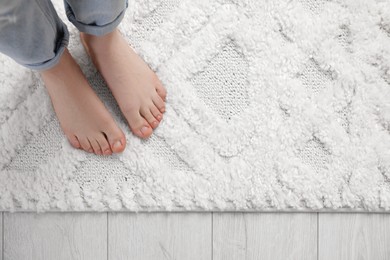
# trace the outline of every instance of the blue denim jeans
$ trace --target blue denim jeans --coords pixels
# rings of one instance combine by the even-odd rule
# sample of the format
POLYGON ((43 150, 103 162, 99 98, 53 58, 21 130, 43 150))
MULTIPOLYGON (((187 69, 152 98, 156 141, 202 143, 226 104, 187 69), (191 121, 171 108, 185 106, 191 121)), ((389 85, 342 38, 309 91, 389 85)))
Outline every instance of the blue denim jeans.
MULTIPOLYGON (((56 65, 68 44, 69 38, 69 33, 67 27, 59 17, 56 12, 50 0, 0 0, 0 52, 10 57, 23 66, 35 70, 46 70, 56 65)), ((64 0, 66 14, 69 20, 79 31, 94 35, 100 36, 108 33, 114 30, 119 24, 123 18, 128 5, 127 0, 64 0)))

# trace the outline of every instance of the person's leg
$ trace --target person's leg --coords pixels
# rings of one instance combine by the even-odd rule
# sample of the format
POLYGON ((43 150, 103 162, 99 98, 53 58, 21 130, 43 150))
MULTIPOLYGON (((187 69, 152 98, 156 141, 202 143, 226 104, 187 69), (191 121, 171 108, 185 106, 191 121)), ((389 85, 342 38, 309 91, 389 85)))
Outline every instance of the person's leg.
POLYGON ((123 151, 125 142, 124 134, 118 127, 100 100, 89 85, 81 70, 70 54, 66 47, 69 39, 67 28, 58 16, 51 2, 47 0, 1 0, 0 5, 0 52, 12 58, 21 65, 39 71, 42 77, 49 94, 55 111, 65 134, 72 145, 90 152, 110 154, 114 151, 123 151), (120 140, 122 144, 119 148, 114 148, 113 143, 120 140))
POLYGON ((132 49, 116 28, 123 18, 127 5, 126 0, 88 0, 84 1, 74 0, 65 0, 65 5, 69 19, 81 32, 81 39, 85 48, 91 57, 94 63, 107 83, 118 103, 121 110, 126 118, 133 133, 142 138, 149 137, 162 119, 165 108, 166 91, 154 72, 148 66, 132 49))
POLYGON ((59 18, 50 1, 42 0, 33 0, 29 1, 19 0, 0 0, 0 52, 10 57, 23 66, 35 70, 44 70, 52 67, 58 63, 64 51, 68 44, 69 36, 67 28, 63 22, 59 18))
POLYGON ((84 1, 76 0, 64 0, 64 4, 67 16, 70 22, 74 24, 79 31, 97 36, 101 36, 114 30, 119 25, 123 18, 128 5, 126 0, 82 0, 84 1))

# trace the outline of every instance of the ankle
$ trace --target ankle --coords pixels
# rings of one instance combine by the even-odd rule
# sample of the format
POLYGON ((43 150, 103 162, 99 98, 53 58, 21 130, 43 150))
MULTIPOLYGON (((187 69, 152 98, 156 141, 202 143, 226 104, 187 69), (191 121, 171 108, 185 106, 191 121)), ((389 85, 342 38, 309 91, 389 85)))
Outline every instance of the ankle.
POLYGON ((56 75, 60 73, 64 70, 65 66, 66 68, 72 60, 73 59, 70 53, 66 47, 60 58, 57 64, 50 68, 39 72, 42 77, 46 77, 56 75))
POLYGON ((80 31, 80 36, 88 45, 99 46, 106 45, 110 43, 113 39, 116 33, 117 33, 117 29, 115 29, 115 30, 111 32, 104 35, 98 36, 81 32, 80 31))

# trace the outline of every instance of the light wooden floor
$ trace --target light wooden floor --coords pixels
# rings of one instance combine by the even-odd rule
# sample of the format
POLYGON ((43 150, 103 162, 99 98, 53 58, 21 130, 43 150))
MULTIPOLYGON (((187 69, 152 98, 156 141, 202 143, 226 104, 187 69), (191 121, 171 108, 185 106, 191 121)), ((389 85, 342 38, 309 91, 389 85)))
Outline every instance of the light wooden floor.
POLYGON ((390 214, 362 213, 137 213, 47 213, 43 214, 25 213, 0 213, 0 245, 0 260, 53 259, 90 259, 94 260, 105 259, 174 259, 183 260, 190 259, 203 260, 230 259, 234 260, 247 259, 320 259, 343 260, 356 259, 381 260, 390 259, 390 214))

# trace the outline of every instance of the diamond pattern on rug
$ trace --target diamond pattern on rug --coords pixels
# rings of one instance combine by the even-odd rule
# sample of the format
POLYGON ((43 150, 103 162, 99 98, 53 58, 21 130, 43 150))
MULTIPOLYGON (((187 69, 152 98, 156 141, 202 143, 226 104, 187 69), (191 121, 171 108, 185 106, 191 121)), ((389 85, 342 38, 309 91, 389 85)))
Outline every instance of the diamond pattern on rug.
POLYGON ((343 110, 337 111, 340 116, 341 120, 341 124, 347 133, 350 134, 350 124, 351 124, 350 120, 351 114, 350 116, 351 111, 351 107, 350 102, 349 104, 342 109, 343 110))
POLYGON ((315 60, 311 58, 308 63, 307 63, 305 68, 301 74, 301 78, 304 85, 310 90, 314 93, 318 93, 319 92, 328 84, 331 79, 329 72, 327 72, 321 69, 318 64, 315 60))
POLYGON ((128 35, 130 42, 135 49, 138 49, 142 41, 146 39, 164 22, 165 18, 176 9, 180 2, 179 0, 166 0, 161 2, 161 4, 154 10, 141 20, 135 20, 135 24, 133 25, 134 29, 132 33, 128 35))
POLYGON ((344 24, 340 26, 340 32, 337 36, 340 43, 343 47, 348 48, 352 40, 351 37, 351 32, 349 26, 346 24, 344 24))
POLYGON ((380 21, 379 25, 380 29, 384 31, 387 35, 389 38, 390 36, 390 18, 387 19, 387 23, 384 18, 381 18, 380 21))
POLYGON ((129 170, 119 159, 114 156, 104 156, 88 155, 78 168, 74 173, 74 180, 79 184, 81 188, 85 188, 93 186, 99 189, 103 189, 106 182, 110 179, 114 180, 116 183, 120 184, 124 182, 128 182, 133 183, 139 182, 138 178, 140 177, 135 174, 129 170))
POLYGON ((327 165, 331 162, 331 156, 330 158, 331 153, 326 149, 324 145, 319 139, 314 136, 313 139, 312 139, 307 142, 305 147, 299 152, 299 156, 302 160, 304 162, 312 167, 318 173, 324 170, 325 169, 327 169, 327 165))
POLYGON ((330 0, 298 0, 303 3, 305 7, 309 10, 315 15, 316 15, 320 14, 323 9, 326 2, 330 0))
POLYGON ((23 148, 21 148, 16 157, 11 160, 10 164, 6 168, 6 170, 33 171, 34 171, 43 163, 47 162, 53 154, 57 151, 61 149, 61 140, 63 136, 59 123, 57 119, 53 117, 53 118, 41 131, 38 135, 33 137, 23 148))
POLYGON ((153 150, 153 153, 164 161, 169 165, 171 169, 183 172, 193 172, 193 169, 178 155, 176 151, 169 147, 169 146, 165 140, 161 138, 154 135, 153 135, 146 141, 148 146, 149 144, 153 150))
POLYGON ((204 70, 196 75, 191 80, 192 84, 195 86, 198 96, 211 108, 224 119, 228 122, 233 116, 238 115, 249 105, 249 101, 247 89, 247 78, 248 64, 243 55, 244 54, 238 52, 239 50, 233 41, 230 41, 222 47, 221 51, 217 53, 204 70))

